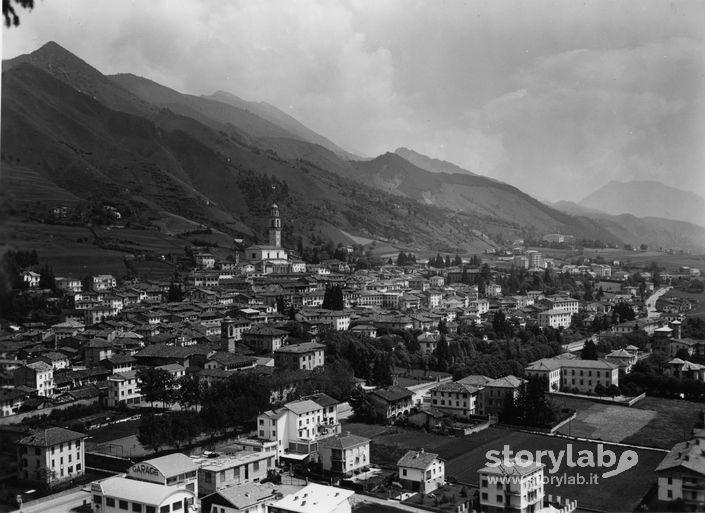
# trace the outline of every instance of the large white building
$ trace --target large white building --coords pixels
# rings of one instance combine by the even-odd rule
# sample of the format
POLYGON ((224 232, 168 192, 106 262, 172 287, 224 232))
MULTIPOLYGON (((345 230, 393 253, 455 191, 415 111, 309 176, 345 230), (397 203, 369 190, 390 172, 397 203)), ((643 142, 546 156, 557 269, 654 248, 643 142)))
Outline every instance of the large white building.
POLYGON ((197 493, 198 485, 198 466, 192 459, 181 453, 173 454, 136 463, 129 468, 126 474, 118 475, 91 483, 91 504, 93 513, 123 513, 127 511, 135 513, 196 513, 198 509, 197 493))
POLYGON ((543 506, 544 494, 543 471, 544 465, 539 463, 528 463, 516 464, 514 460, 504 462, 498 465, 490 465, 479 470, 480 484, 480 511, 492 513, 507 512, 527 513, 541 510, 543 506))
POLYGON ((612 386, 619 386, 619 365, 604 360, 556 359, 542 359, 531 363, 525 368, 526 376, 537 375, 547 376, 549 390, 562 391, 569 391, 576 389, 581 393, 591 393, 595 391, 595 387, 600 383, 605 390, 612 386))
POLYGON ((281 220, 278 206, 274 203, 270 210, 270 215, 268 233, 268 244, 264 245, 254 245, 245 249, 243 260, 251 263, 264 269, 276 270, 280 268, 282 272, 288 272, 289 268, 288 256, 287 252, 281 245, 281 220))
POLYGON ((564 310, 554 309, 549 310, 538 313, 538 325, 541 327, 550 327, 556 329, 561 327, 566 328, 570 327, 572 318, 572 313, 564 310))
POLYGON ((18 479, 22 480, 41 483, 51 488, 71 480, 82 477, 85 472, 85 452, 84 441, 87 435, 58 427, 53 427, 36 431, 30 435, 18 441, 17 446, 18 479))
POLYGON ((319 441, 318 446, 319 459, 324 470, 340 476, 351 476, 358 473, 367 467, 370 462, 370 439, 346 432, 319 441))
POLYGON ((671 510, 667 504, 676 501, 681 501, 681 511, 702 511, 705 507, 705 429, 695 429, 691 440, 676 444, 656 468, 658 479, 658 502, 665 506, 663 510, 671 510))
POLYGON ((270 505, 268 509, 269 513, 351 513, 351 506, 349 499, 354 493, 353 491, 335 487, 312 483, 297 492, 288 495, 276 502, 270 505))
POLYGON ((287 404, 275 410, 270 410, 258 416, 257 427, 257 434, 258 438, 277 442, 277 459, 283 458, 295 461, 302 461, 318 449, 317 443, 319 439, 340 433, 340 424, 337 418, 337 401, 325 394, 316 394, 287 404))

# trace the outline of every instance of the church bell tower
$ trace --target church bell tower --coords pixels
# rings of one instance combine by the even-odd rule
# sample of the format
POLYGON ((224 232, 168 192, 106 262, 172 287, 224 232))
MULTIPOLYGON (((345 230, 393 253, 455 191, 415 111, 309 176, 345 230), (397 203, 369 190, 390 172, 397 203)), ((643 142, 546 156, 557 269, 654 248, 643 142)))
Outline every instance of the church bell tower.
POLYGON ((269 245, 277 248, 281 248, 281 221, 277 204, 273 204, 270 211, 270 217, 268 233, 269 233, 269 245))

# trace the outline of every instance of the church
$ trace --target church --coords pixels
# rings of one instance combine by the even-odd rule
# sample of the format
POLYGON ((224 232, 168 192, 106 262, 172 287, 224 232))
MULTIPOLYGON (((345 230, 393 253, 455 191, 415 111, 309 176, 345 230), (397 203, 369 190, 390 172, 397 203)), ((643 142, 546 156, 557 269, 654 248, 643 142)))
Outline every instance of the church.
POLYGON ((265 245, 254 245, 245 249, 243 260, 253 264, 260 272, 267 273, 280 273, 289 271, 290 265, 287 252, 281 245, 281 220, 278 206, 274 203, 270 210, 270 215, 268 233, 269 244, 265 245))

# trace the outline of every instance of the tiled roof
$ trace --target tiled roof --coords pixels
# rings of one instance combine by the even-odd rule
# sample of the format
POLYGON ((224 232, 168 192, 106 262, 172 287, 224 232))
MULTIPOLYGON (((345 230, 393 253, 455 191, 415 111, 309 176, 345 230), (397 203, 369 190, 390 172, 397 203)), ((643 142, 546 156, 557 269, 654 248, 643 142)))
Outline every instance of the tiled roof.
POLYGON ((43 430, 37 430, 30 435, 18 441, 17 444, 39 447, 50 447, 59 444, 87 438, 84 434, 58 427, 51 427, 43 430))
POLYGON ((696 440, 692 440, 676 444, 660 463, 655 470, 658 472, 680 467, 690 470, 701 475, 705 475, 705 452, 704 447, 699 445, 696 440))
POLYGON ((323 439, 318 442, 319 446, 327 447, 333 449, 345 449, 369 443, 370 439, 349 433, 341 433, 333 437, 323 439))
POLYGON ((438 454, 422 451, 410 450, 398 460, 397 465, 399 467, 404 467, 425 470, 438 458, 438 454))
POLYGON ((323 344, 312 342, 306 342, 304 343, 287 345, 280 348, 274 351, 280 353, 293 353, 297 354, 301 353, 305 353, 318 350, 326 348, 323 344))
POLYGON ((400 386, 394 385, 389 387, 383 388, 370 392, 371 395, 375 395, 389 402, 394 401, 405 398, 409 398, 413 397, 413 393, 407 389, 400 386))

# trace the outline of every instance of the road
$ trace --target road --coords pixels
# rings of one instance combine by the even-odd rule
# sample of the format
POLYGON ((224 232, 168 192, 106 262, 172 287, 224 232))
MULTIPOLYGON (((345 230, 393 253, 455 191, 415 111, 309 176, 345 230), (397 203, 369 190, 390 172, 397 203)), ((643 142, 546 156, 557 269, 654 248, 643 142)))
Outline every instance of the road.
POLYGON ((21 510, 14 510, 17 512, 22 511, 22 513, 68 513, 73 511, 84 503, 84 499, 87 503, 90 499, 90 494, 78 488, 73 489, 57 494, 52 495, 24 504, 21 510))
POLYGON ((656 307, 656 303, 659 298, 668 291, 672 287, 662 287, 657 290, 650 296, 645 300, 645 304, 647 308, 647 318, 657 317, 656 307))

